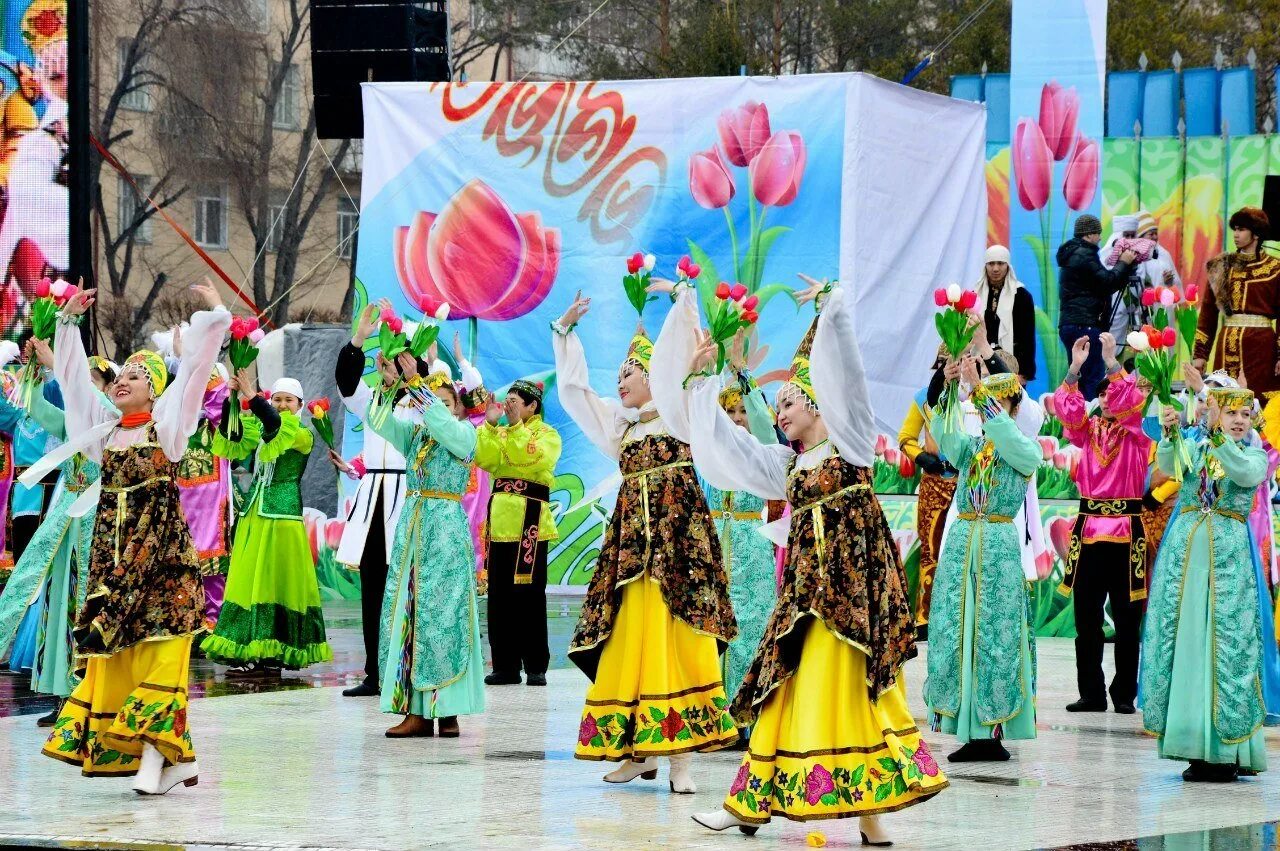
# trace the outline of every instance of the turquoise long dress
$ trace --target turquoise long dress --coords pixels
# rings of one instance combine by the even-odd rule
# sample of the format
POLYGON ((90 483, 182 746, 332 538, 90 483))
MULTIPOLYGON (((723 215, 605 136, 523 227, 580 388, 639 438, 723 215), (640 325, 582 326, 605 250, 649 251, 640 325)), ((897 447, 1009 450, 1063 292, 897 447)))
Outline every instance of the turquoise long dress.
MULTIPOLYGON (((764 520, 765 500, 746 492, 725 492, 704 482, 704 489, 718 533, 729 582, 729 595, 739 627, 738 636, 727 645, 722 658, 722 675, 725 691, 731 700, 738 690, 754 658, 776 604, 777 590, 775 551, 774 544, 760 533, 764 520)), ((776 443, 776 435, 767 403, 759 389, 755 389, 743 398, 750 433, 763 444, 776 443)))
MULTIPOLYGON (((0 656, 16 643, 21 627, 33 630, 34 649, 31 664, 31 688, 33 692, 68 697, 77 682, 72 672, 73 645, 71 631, 77 609, 83 604, 88 580, 90 546, 95 515, 94 505, 74 519, 68 513, 76 501, 99 478, 100 465, 78 454, 62 464, 61 475, 45 518, 26 547, 0 597, 0 656)), ((32 400, 31 418, 54 438, 65 439, 64 413, 39 393, 32 400)), ((0 397, 0 409, 12 407, 6 398, 0 397)))
POLYGON ((1035 739, 1036 660, 1029 597, 1017 534, 1011 519, 1022 509, 1028 484, 1042 457, 1038 443, 1025 435, 1005 412, 984 421, 982 436, 971 437, 936 414, 930 427, 944 454, 960 472, 956 498, 959 514, 944 543, 934 581, 929 618, 928 672, 924 694, 934 728, 955 736, 962 744, 977 739, 1035 739))
POLYGON ((485 709, 484 672, 479 626, 474 553, 469 522, 460 500, 468 485, 477 432, 468 422, 455 419, 443 403, 426 406, 421 425, 395 417, 370 415, 369 425, 406 457, 406 499, 394 535, 381 618, 379 661, 382 712, 440 718, 479 713, 485 709))
MULTIPOLYGON (((1184 438, 1192 462, 1179 493, 1178 512, 1165 533, 1155 567, 1143 637, 1141 702, 1146 730, 1156 735, 1161 758, 1235 765, 1261 772, 1267 768, 1264 732, 1262 625, 1247 520, 1258 487, 1268 473, 1265 450, 1226 439, 1216 446, 1194 428, 1184 438)), ((1175 444, 1166 438, 1158 446, 1157 461, 1166 472, 1174 469, 1175 444)))

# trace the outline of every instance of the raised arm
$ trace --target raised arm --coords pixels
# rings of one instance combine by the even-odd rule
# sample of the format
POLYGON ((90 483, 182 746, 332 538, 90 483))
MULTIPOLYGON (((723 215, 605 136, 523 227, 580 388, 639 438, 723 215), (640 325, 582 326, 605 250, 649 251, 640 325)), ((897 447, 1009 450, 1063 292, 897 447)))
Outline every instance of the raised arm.
POLYGON ((189 336, 184 339, 184 355, 179 370, 166 390, 155 403, 152 414, 156 427, 157 437, 167 457, 176 463, 185 453, 189 437, 196 430, 203 403, 206 386, 231 321, 231 315, 222 303, 212 284, 206 283, 194 288, 206 298, 209 309, 195 313, 191 319, 189 336))
POLYGON ((736 425, 720 407, 718 382, 710 379, 700 379, 693 384, 689 399, 689 409, 692 438, 690 444, 695 464, 699 472, 710 484, 724 491, 745 491, 765 499, 786 499, 788 466, 795 453, 787 446, 775 443, 766 445, 736 425))
POLYGON ((430 404, 423 412, 424 425, 436 441, 457 458, 468 461, 475 453, 477 442, 477 431, 469 422, 455 418, 444 404, 430 404))
POLYGON ((650 364, 650 388, 655 405, 668 432, 680 441, 689 442, 691 427, 688 411, 687 392, 684 386, 688 366, 696 347, 699 322, 696 291, 691 287, 680 286, 675 303, 667 315, 655 344, 650 364))
POLYGON ((1265 450, 1257 446, 1245 447, 1230 439, 1226 439, 1219 444, 1213 445, 1208 451, 1216 456, 1227 476, 1237 485, 1243 488, 1256 488, 1266 479, 1268 470, 1268 460, 1265 450))
POLYGON ((575 331, 569 330, 565 333, 553 332, 553 348, 555 357, 557 394, 561 405, 591 442, 605 454, 615 460, 619 457, 620 445, 624 430, 619 412, 619 402, 602 399, 590 385, 586 358, 580 339, 575 331))
MULTIPOLYGON (((97 392, 91 380, 77 317, 64 311, 59 317, 55 334, 54 357, 54 373, 64 398, 65 424, 69 433, 75 435, 108 421, 119 417, 119 413, 97 392)), ((82 299, 83 293, 74 298, 73 302, 78 306, 82 299)))
POLYGON ((811 361, 811 377, 819 408, 831 439, 843 458, 855 465, 869 467, 873 465, 876 430, 874 416, 854 322, 852 297, 840 287, 836 287, 829 295, 822 309, 813 343, 811 361))
POLYGON ((775 425, 773 416, 762 390, 745 376, 740 376, 739 380, 750 389, 744 388, 743 402, 747 417, 749 432, 761 443, 766 445, 779 443, 778 431, 775 425))
POLYGON ((966 470, 974 450, 973 445, 975 438, 966 432, 961 416, 948 417, 942 409, 935 408, 930 418, 929 429, 938 445, 945 460, 958 470, 966 470))

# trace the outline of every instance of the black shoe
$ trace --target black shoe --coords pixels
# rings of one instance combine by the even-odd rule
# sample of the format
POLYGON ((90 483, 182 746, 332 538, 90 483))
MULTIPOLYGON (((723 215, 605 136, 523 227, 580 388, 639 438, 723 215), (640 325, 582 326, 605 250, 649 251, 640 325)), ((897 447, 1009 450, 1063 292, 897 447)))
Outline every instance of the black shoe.
POLYGON ((547 682, 545 674, 541 673, 535 674, 526 674, 526 685, 531 686, 546 686, 547 682))
POLYGON ((484 681, 486 685, 505 685, 520 684, 522 680, 519 674, 512 674, 500 673, 495 671, 485 677, 484 681))
POLYGON ((1237 781, 1237 765, 1215 764, 1200 760, 1192 760, 1188 769, 1183 772, 1183 781, 1192 782, 1227 783, 1237 781))
POLYGON ((380 692, 379 688, 369 680, 367 680, 358 685, 344 690, 341 694, 345 697, 361 697, 378 696, 380 692))
POLYGON ((974 762, 997 762, 1009 760, 1010 754, 998 739, 981 739, 968 742, 958 750, 948 755, 948 761, 957 763, 974 762))
POLYGON ((1068 705, 1065 710, 1072 713, 1091 712, 1106 712, 1108 707, 1106 700, 1088 700, 1083 698, 1068 705))
POLYGON ((36 724, 39 727, 45 728, 54 726, 59 718, 60 708, 56 708, 48 714, 37 719, 36 724))
POLYGON ((1117 702, 1119 701, 1113 703, 1113 711, 1118 714, 1127 715, 1135 714, 1137 710, 1133 702, 1117 702))

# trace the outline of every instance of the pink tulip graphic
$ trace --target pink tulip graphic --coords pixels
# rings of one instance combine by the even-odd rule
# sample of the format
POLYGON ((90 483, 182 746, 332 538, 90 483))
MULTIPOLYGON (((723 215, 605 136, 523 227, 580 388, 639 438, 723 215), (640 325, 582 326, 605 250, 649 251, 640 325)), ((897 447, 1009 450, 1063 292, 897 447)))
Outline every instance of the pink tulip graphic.
POLYGON ((1069 550, 1073 526, 1072 522, 1062 517, 1057 517, 1050 520, 1047 525, 1047 536, 1059 558, 1065 561, 1069 550))
POLYGON ((1076 128, 1080 104, 1080 100, 1075 88, 1065 89, 1055 81, 1044 84, 1042 91, 1038 126, 1042 132, 1055 161, 1062 161, 1070 154, 1076 135, 1076 128))
POLYGON ((1047 204, 1051 189, 1053 161, 1052 153, 1038 124, 1030 118, 1021 118, 1018 123, 1015 132, 1012 151, 1019 202, 1028 211, 1040 210, 1047 204))
POLYGON ((1063 184, 1063 193, 1069 207, 1077 211, 1087 208, 1093 199, 1097 188, 1099 172, 1099 148, 1095 141, 1082 136, 1076 142, 1075 149, 1067 166, 1063 184))
POLYGON ((447 302, 453 318, 474 318, 502 321, 516 318, 533 310, 546 298, 556 277, 560 255, 560 230, 543 226, 538 212, 516 214, 494 190, 479 179, 472 179, 454 195, 439 213, 419 212, 411 225, 396 228, 394 236, 395 267, 403 291, 413 304, 447 302))
POLYGON ((806 162, 806 151, 804 143, 798 131, 779 131, 771 137, 751 163, 749 173, 753 195, 763 206, 787 206, 797 197, 806 162))
POLYGON ((324 537, 326 546, 330 549, 336 551, 339 547, 346 523, 342 519, 336 518, 327 519, 324 525, 324 537))
POLYGON ((766 106, 753 101, 749 101, 737 108, 723 111, 717 119, 717 125, 721 146, 729 162, 736 166, 745 167, 752 162, 771 136, 769 118, 766 106))
POLYGON ((706 151, 696 153, 689 159, 689 179, 691 193, 696 203, 707 209, 717 209, 725 207, 734 196, 736 190, 732 175, 721 159, 717 149, 713 147, 706 151))

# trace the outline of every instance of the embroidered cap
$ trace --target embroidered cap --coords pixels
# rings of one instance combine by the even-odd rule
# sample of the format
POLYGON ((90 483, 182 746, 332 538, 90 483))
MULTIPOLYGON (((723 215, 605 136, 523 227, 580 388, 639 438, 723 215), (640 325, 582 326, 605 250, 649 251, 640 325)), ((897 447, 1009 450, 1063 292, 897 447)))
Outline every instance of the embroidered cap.
POLYGON ((159 397, 167 386, 169 375, 163 359, 158 353, 150 350, 140 350, 129 356, 121 370, 121 374, 131 373, 140 373, 148 379, 154 396, 159 397))
POLYGON ((1247 409, 1252 409, 1256 395, 1252 390, 1235 387, 1215 387, 1207 389, 1208 397, 1216 402, 1222 411, 1233 411, 1247 409))
POLYGON ((987 395, 1000 399, 1016 398, 1023 393, 1023 388, 1017 376, 1011 373, 1000 373, 987 377, 981 384, 987 395))
POLYGON ((647 375, 649 371, 653 348, 652 342, 643 334, 637 333, 632 340, 623 363, 636 363, 647 375))
POLYGON ((532 397, 540 403, 543 401, 543 396, 545 388, 543 382, 537 381, 537 382, 526 379, 519 379, 511 384, 510 390, 519 392, 532 397))

